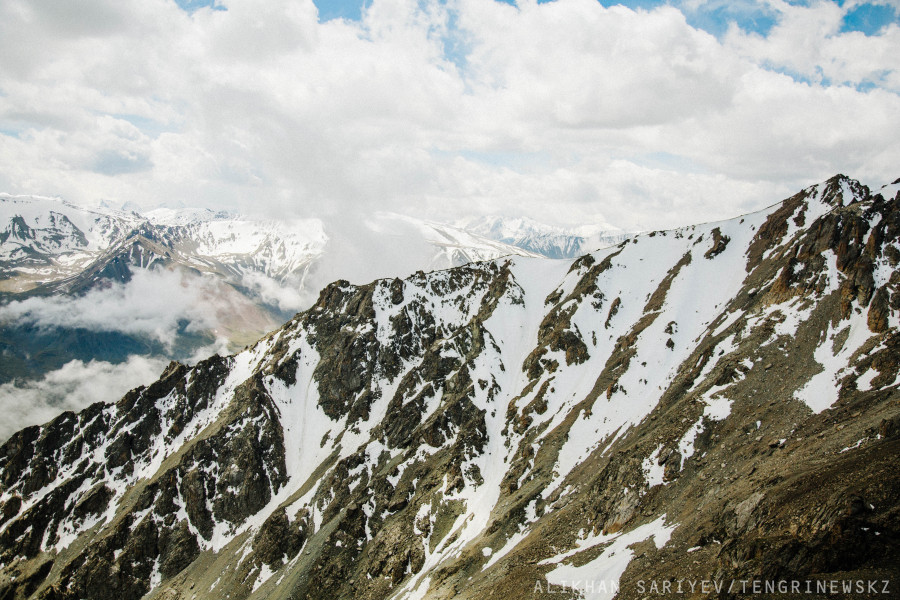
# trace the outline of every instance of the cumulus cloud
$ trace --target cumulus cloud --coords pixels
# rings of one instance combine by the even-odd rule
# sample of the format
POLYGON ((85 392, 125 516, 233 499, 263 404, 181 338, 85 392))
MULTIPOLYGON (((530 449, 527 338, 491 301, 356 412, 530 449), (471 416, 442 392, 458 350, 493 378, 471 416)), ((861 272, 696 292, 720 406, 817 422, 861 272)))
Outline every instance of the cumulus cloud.
POLYGON ((732 26, 725 39, 725 44, 739 54, 756 62, 779 68, 817 83, 828 81, 850 85, 871 84, 895 93, 900 91, 900 27, 894 23, 887 24, 878 35, 867 35, 859 31, 842 31, 848 11, 865 3, 853 2, 842 5, 822 0, 805 5, 795 5, 782 0, 773 0, 768 3, 779 17, 776 25, 764 36, 732 26))
POLYGON ((83 203, 130 200, 149 207, 165 200, 279 215, 286 213, 338 218, 354 211, 388 210, 423 217, 452 219, 486 213, 515 212, 567 226, 602 217, 624 228, 666 226, 673 215, 707 220, 766 205, 801 187, 842 171, 878 185, 896 178, 900 152, 888 133, 900 129, 900 29, 894 23, 871 35, 841 29, 841 21, 856 3, 742 2, 749 14, 759 6, 774 22, 765 32, 734 27, 717 37, 692 25, 685 15, 718 10, 719 2, 688 1, 638 10, 586 0, 519 1, 517 6, 489 0, 374 0, 365 6, 360 20, 319 20, 312 0, 226 0, 221 11, 203 7, 187 13, 168 0, 86 0, 76 17, 51 2, 9 0, 0 5, 0 185, 11 192, 58 195, 83 203))
POLYGON ((85 362, 74 360, 36 380, 0 384, 0 409, 5 417, 0 422, 0 443, 7 440, 10 435, 27 426, 43 424, 65 411, 78 411, 96 402, 114 402, 135 387, 149 384, 157 379, 168 362, 162 359, 131 356, 127 361, 120 364, 97 361, 85 362))

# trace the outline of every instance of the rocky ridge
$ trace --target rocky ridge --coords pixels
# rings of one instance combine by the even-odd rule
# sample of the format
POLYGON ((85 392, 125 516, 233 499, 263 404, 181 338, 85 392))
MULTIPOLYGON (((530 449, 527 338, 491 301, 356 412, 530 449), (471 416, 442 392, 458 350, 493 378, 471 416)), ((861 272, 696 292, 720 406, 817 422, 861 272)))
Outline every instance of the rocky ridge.
MULTIPOLYGON (((210 358, 191 368, 173 362, 155 384, 132 391, 115 404, 99 404, 16 433, 0 450, 0 598, 361 598, 610 597, 613 583, 622 598, 642 598, 646 581, 702 580, 875 579, 900 586, 900 473, 895 469, 900 440, 900 185, 874 192, 839 175, 758 213, 727 221, 646 234, 570 262, 514 257, 356 286, 340 280, 323 290, 314 306, 236 356, 210 358)), ((698 592, 694 597, 741 597, 727 591, 698 592)))

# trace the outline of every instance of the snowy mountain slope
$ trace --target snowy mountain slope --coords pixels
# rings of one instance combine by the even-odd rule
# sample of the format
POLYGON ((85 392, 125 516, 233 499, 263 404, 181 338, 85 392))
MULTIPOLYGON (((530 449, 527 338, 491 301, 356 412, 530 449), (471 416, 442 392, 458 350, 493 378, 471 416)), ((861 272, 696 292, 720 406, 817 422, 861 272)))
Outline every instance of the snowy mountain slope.
POLYGON ((6 223, 5 231, 0 237, 6 291, 24 291, 37 284, 64 286, 68 279, 109 260, 134 243, 159 245, 156 251, 132 263, 135 268, 148 268, 155 258, 167 259, 201 271, 215 273, 236 283, 243 272, 256 272, 281 279, 303 270, 320 254, 327 238, 318 220, 292 220, 280 222, 242 218, 232 214, 201 209, 157 209, 144 215, 125 213, 106 208, 92 210, 74 206, 57 199, 0 196, 0 223, 6 223), (30 267, 33 262, 45 267, 39 270, 30 267))
POLYGON ((446 224, 398 215, 385 215, 386 217, 404 222, 418 230, 423 239, 427 240, 436 250, 427 270, 443 269, 459 266, 472 262, 490 260, 503 256, 513 255, 535 257, 543 256, 516 244, 500 242, 467 229, 446 224))
POLYGON ((241 217, 230 213, 196 209, 156 209, 145 214, 149 221, 162 230, 162 237, 170 246, 199 268, 219 268, 232 269, 237 272, 258 272, 275 279, 282 279, 303 271, 322 253, 328 238, 319 219, 260 220, 241 217))
POLYGON ((15 434, 0 450, 0 594, 21 598, 451 598, 584 596, 642 598, 641 583, 681 577, 703 580, 875 579, 897 581, 900 487, 895 461, 900 445, 900 195, 887 199, 840 175, 754 215, 641 236, 572 261, 512 257, 362 285, 339 281, 325 287, 314 306, 236 356, 213 357, 190 368, 173 362, 154 385, 15 434))
POLYGON ((584 226, 576 230, 569 230, 540 223, 524 217, 506 218, 495 216, 486 216, 463 224, 466 230, 497 241, 514 246, 551 258, 574 258, 593 250, 619 243, 634 236, 609 225, 584 226))
POLYGON ((126 236, 142 220, 136 215, 107 210, 87 210, 57 199, 32 196, 25 197, 0 194, 0 282, 0 291, 11 292, 25 291, 38 282, 70 276, 84 268, 95 256, 126 236))

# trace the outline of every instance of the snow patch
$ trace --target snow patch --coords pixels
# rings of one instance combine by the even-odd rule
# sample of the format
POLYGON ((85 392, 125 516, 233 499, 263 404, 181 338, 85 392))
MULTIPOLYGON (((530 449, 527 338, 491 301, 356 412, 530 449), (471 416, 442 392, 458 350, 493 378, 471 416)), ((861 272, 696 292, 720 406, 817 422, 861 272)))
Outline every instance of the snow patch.
POLYGON ((660 445, 655 449, 653 453, 642 462, 642 469, 649 488, 659 485, 665 485, 664 478, 665 466, 659 464, 659 455, 664 446, 660 445))
POLYGON ((654 521, 639 527, 627 533, 591 536, 578 542, 576 550, 540 562, 541 565, 558 563, 572 555, 601 544, 609 544, 597 558, 583 565, 560 564, 545 576, 550 584, 560 587, 584 585, 577 589, 585 600, 612 600, 617 593, 619 580, 627 568, 634 554, 630 546, 653 537, 657 549, 664 548, 678 524, 666 526, 664 515, 654 521))
POLYGON ((872 335, 868 328, 865 313, 857 314, 853 311, 848 324, 843 320, 838 327, 850 327, 848 338, 837 352, 833 351, 832 339, 837 332, 830 332, 814 351, 815 360, 822 366, 822 371, 813 376, 805 385, 794 393, 794 398, 804 402, 816 415, 831 407, 838 399, 840 381, 851 369, 850 358, 872 335))

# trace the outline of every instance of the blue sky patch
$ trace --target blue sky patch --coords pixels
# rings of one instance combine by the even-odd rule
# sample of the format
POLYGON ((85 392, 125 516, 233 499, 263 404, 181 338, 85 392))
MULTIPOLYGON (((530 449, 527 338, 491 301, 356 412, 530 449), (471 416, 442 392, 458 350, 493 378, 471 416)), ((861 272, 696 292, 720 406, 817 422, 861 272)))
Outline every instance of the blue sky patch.
POLYGON ((148 156, 140 155, 136 155, 115 150, 109 149, 99 152, 94 161, 91 170, 100 174, 111 176, 136 173, 150 170, 154 166, 148 156))
POLYGON ((891 23, 898 23, 898 16, 891 6, 871 4, 863 4, 849 10, 844 18, 841 32, 847 32, 858 31, 863 33, 868 36, 876 34, 884 27, 891 23))
POLYGON ((313 0, 318 10, 319 21, 324 22, 339 18, 348 20, 359 21, 361 18, 363 6, 371 3, 371 0, 313 0))
POLYGON ((458 23, 458 16, 454 11, 449 14, 448 26, 448 34, 442 39, 445 58, 456 65, 460 70, 464 70, 466 66, 469 49, 463 37, 459 34, 458 23))
POLYGON ((0 123, 0 135, 16 138, 18 139, 22 133, 21 129, 15 127, 11 127, 0 123))
POLYGON ((175 0, 176 4, 183 10, 189 13, 192 13, 201 8, 208 7, 214 10, 227 10, 226 7, 217 4, 217 0, 175 0))
MULTIPOLYGON (((607 7, 619 5, 635 10, 650 10, 667 4, 674 6, 683 12, 688 23, 717 37, 724 36, 732 22, 745 31, 758 34, 765 37, 777 23, 778 17, 777 12, 765 3, 757 0, 708 0, 696 8, 687 8, 687 0, 597 0, 599 4, 607 7)), ((869 35, 874 35, 889 23, 900 23, 897 13, 892 7, 878 4, 863 4, 850 10, 845 17, 842 32, 859 31, 869 35)), ((373 0, 314 0, 321 23, 338 18, 360 21, 364 6, 370 4, 373 0)), ((224 7, 215 4, 217 0, 176 0, 179 6, 189 12, 207 6, 224 10, 224 7)), ((788 0, 788 4, 799 6, 809 6, 809 0, 788 0)), ((515 6, 517 0, 493 0, 515 6)), ((537 0, 541 4, 559 0, 537 0)), ((837 4, 843 6, 845 0, 836 0, 837 4)))
POLYGON ((659 6, 667 4, 658 0, 598 0, 600 4, 606 7, 621 5, 633 9, 641 9, 650 10, 659 6))
POLYGON ((777 15, 768 7, 754 3, 711 2, 696 10, 689 11, 682 8, 687 22, 693 27, 703 30, 719 38, 726 33, 731 23, 735 23, 739 28, 745 31, 758 34, 765 37, 777 23, 777 15))
MULTIPOLYGON (((619 5, 635 10, 641 9, 649 11, 664 5, 673 5, 684 13, 687 21, 690 25, 719 37, 727 31, 730 23, 734 22, 743 30, 766 36, 777 21, 774 11, 762 3, 751 0, 728 1, 724 0, 710 0, 695 9, 686 9, 684 0, 673 0, 668 2, 660 0, 597 0, 604 8, 619 5)), ((495 0, 512 5, 516 4, 515 0, 495 0)), ((790 4, 806 4, 805 0, 795 0, 790 4)), ((557 0, 538 0, 539 4, 557 0)))
POLYGON ((710 171, 692 159, 684 156, 662 151, 658 151, 637 156, 628 159, 635 164, 649 168, 673 171, 679 171, 698 174, 708 174, 710 171))

